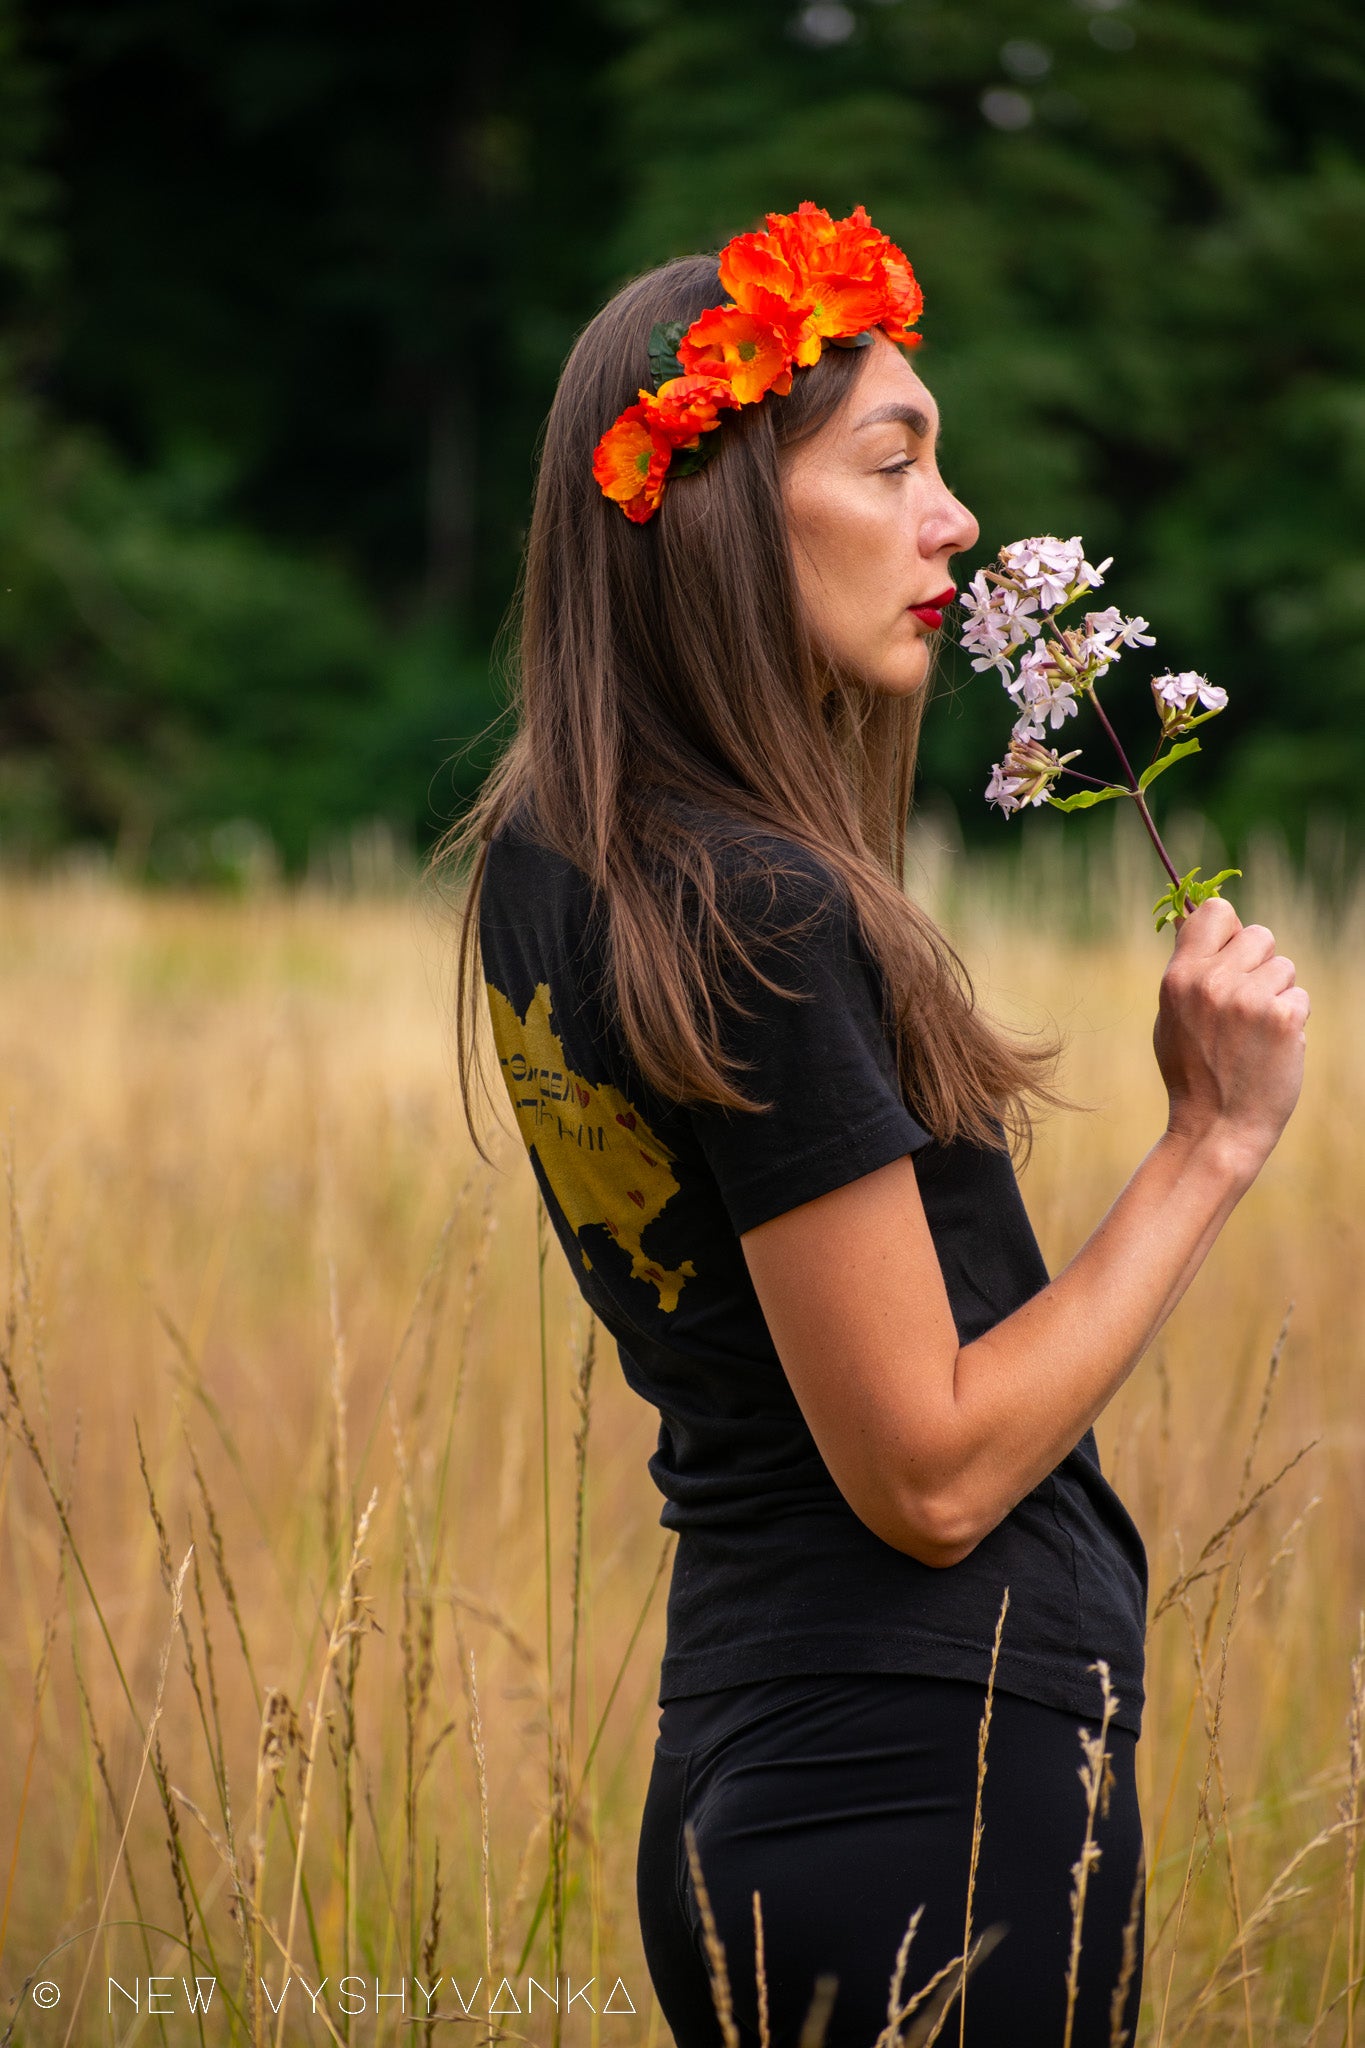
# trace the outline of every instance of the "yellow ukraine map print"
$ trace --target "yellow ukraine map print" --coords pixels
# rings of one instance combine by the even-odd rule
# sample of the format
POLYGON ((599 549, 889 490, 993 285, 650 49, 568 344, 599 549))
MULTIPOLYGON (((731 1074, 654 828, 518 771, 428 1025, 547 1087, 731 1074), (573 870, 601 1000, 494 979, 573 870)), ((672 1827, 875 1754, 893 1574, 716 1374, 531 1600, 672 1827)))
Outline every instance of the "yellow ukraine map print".
MULTIPOLYGON (((631 1258, 631 1276, 654 1284, 662 1311, 675 1311, 684 1281, 696 1273, 690 1260, 671 1272, 660 1267, 642 1250, 642 1234, 680 1186, 669 1167, 673 1156, 622 1094, 611 1086, 590 1083, 567 1067, 562 1042, 552 1030, 549 985, 538 984, 523 1019, 503 992, 487 982, 494 1039, 521 1136, 529 1151, 536 1150, 554 1193, 575 1235, 589 1224, 601 1224, 631 1258)), ((592 1264, 580 1246, 585 1269, 592 1264)))

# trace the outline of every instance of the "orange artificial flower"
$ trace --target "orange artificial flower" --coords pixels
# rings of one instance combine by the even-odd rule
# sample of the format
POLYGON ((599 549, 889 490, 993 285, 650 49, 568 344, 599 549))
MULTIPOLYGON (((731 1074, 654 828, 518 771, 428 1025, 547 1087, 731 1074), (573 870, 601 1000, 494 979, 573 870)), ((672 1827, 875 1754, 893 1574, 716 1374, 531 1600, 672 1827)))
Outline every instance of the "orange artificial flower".
POLYGON ((797 330, 793 357, 797 366, 806 367, 818 360, 824 339, 842 339, 881 325, 894 342, 908 343, 907 328, 917 317, 923 300, 906 257, 872 222, 861 205, 840 222, 811 202, 803 202, 793 215, 768 215, 768 232, 737 236, 720 255, 720 281, 738 305, 758 313, 765 294, 782 299, 797 330))
POLYGON ((768 312, 750 311, 735 305, 710 309, 697 318, 679 343, 677 354, 686 371, 728 379, 736 404, 753 403, 771 391, 783 396, 790 391, 794 337, 786 323, 786 308, 769 293, 754 293, 768 312))
POLYGON ((593 475, 606 496, 620 504, 627 517, 638 524, 648 519, 657 510, 673 448, 650 423, 650 404, 643 402, 627 408, 602 436, 593 455, 593 475))
POLYGON ((777 252, 787 261, 802 284, 813 274, 834 272, 872 277, 887 239, 875 228, 861 206, 840 222, 833 221, 827 211, 806 200, 790 215, 767 215, 768 233, 777 252))
POLYGON ((717 427, 721 410, 732 409, 738 402, 729 380, 709 374, 686 374, 665 381, 652 399, 642 391, 641 398, 648 402, 654 427, 675 446, 694 445, 701 434, 717 427))
POLYGON ((890 244, 884 261, 888 298, 887 310, 880 323, 891 342, 910 348, 917 347, 922 341, 922 335, 906 331, 918 320, 923 304, 923 294, 908 261, 894 245, 890 244))
POLYGON ((826 338, 844 338, 883 324, 892 340, 900 339, 908 319, 918 314, 910 303, 912 291, 917 291, 907 258, 874 226, 861 205, 838 223, 812 202, 803 202, 793 215, 768 215, 771 240, 796 276, 798 293, 807 308, 806 334, 826 338))
POLYGON ((796 274, 770 234, 752 233, 735 237, 719 254, 720 283, 737 305, 751 311, 756 310, 752 296, 756 291, 768 294, 790 304, 794 301, 797 290, 796 274))
POLYGON ((875 228, 862 207, 857 206, 850 218, 869 239, 869 247, 874 243, 880 258, 885 294, 884 311, 878 323, 891 341, 899 345, 913 348, 920 344, 922 336, 906 331, 917 321, 923 306, 923 294, 906 254, 883 233, 875 228))
POLYGON ((772 235, 755 233, 737 237, 720 253, 719 265, 721 282, 740 308, 783 324, 788 331, 794 365, 807 368, 819 359, 821 340, 810 319, 809 299, 795 269, 782 253, 772 235))
MULTIPOLYGON (((697 449, 702 435, 717 429, 723 411, 791 391, 793 369, 817 363, 825 341, 845 342, 878 328, 896 345, 915 348, 923 337, 910 331, 922 310, 923 296, 908 258, 870 219, 861 204, 839 222, 809 200, 790 214, 768 214, 765 231, 735 236, 719 254, 719 277, 732 302, 706 310, 682 333, 679 326, 663 329, 684 373, 666 379, 655 394, 642 389, 639 403, 626 409, 599 442, 592 461, 596 480, 634 522, 643 523, 657 510, 675 451, 697 449)), ((659 352, 651 339, 651 361, 659 352)))

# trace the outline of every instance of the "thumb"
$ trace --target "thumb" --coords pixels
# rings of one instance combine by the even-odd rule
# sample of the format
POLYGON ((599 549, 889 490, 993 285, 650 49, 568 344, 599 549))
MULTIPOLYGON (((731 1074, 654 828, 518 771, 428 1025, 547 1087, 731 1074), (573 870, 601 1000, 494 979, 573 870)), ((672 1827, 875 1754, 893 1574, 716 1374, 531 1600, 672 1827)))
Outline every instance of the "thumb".
POLYGON ((1220 897, 1211 897, 1196 906, 1194 910, 1178 924, 1174 952, 1189 956, 1211 956, 1221 950, 1242 928, 1241 921, 1232 905, 1220 897))

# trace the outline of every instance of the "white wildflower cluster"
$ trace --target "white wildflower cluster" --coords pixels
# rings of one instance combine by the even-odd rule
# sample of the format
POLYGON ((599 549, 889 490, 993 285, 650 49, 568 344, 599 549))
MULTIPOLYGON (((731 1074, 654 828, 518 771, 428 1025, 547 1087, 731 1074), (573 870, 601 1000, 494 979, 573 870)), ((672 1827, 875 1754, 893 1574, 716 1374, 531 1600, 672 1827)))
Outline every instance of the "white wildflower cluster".
POLYGON ((1107 673, 1123 648, 1155 645, 1154 637, 1146 632, 1147 620, 1139 616, 1125 617, 1113 605, 1102 612, 1087 612, 1080 627, 1061 632, 1058 641, 1040 640, 1020 660, 1018 677, 1006 676, 1005 688, 1021 714, 1013 729, 1015 737, 1042 738, 1045 719, 1055 729, 1078 710, 1078 695, 1107 673))
POLYGON ((1113 558, 1092 567, 1079 535, 1066 540, 1044 535, 1012 543, 1000 549, 995 566, 981 570, 960 597, 965 620, 960 640, 977 672, 995 668, 1017 714, 1003 759, 993 765, 984 796, 1005 815, 1048 802, 1070 812, 1126 796, 1135 802, 1170 882, 1153 907, 1157 931, 1182 919, 1241 870, 1227 869, 1204 880, 1196 868, 1179 876, 1145 801, 1154 778, 1201 747, 1192 730, 1227 707, 1228 693, 1197 672, 1166 673, 1150 680, 1161 729, 1153 756, 1138 773, 1100 703, 1096 685, 1125 651, 1156 645, 1145 618, 1123 615, 1116 606, 1086 612, 1079 626, 1062 628, 1056 615, 1102 585, 1113 558), (1060 730, 1086 695, 1118 758, 1123 779, 1110 782, 1068 767, 1081 750, 1063 754, 1044 744, 1047 729, 1060 730), (1065 771, 1086 786, 1064 797, 1054 793, 1053 784, 1065 771))
POLYGON ((961 645, 974 656, 971 667, 977 672, 996 667, 1007 685, 1011 676, 1010 656, 1041 631, 1037 597, 997 581, 991 582, 985 570, 978 572, 958 600, 968 620, 961 634, 961 645))
POLYGON ((1175 732, 1202 720, 1196 720, 1192 715, 1196 701, 1204 707, 1204 717, 1225 709, 1228 701, 1227 689, 1210 684, 1206 677, 1196 672, 1187 671, 1174 674, 1169 672, 1152 680, 1153 695, 1163 723, 1163 733, 1175 732))
POLYGON ((1022 658, 1017 677, 1009 676, 1004 686, 1020 713, 1012 730, 1014 739, 1042 739, 1046 723, 1058 730, 1066 717, 1077 714, 1078 704, 1074 680, 1059 664, 1053 644, 1038 641, 1022 658))
POLYGON ((999 560, 1005 573, 1049 611, 1062 607, 1085 589, 1100 587, 1105 571, 1112 565, 1112 556, 1095 568, 1086 561, 1081 537, 1077 535, 1064 542, 1054 536, 1041 536, 1010 544, 1000 550, 999 560))
POLYGON ((1124 617, 1115 606, 1109 606, 1104 612, 1087 612, 1082 623, 1081 636, 1084 642, 1084 659, 1093 666, 1095 675, 1102 674, 1125 646, 1130 649, 1155 645, 1155 636, 1148 632, 1148 621, 1140 616, 1124 617))
MULTIPOLYGON (((1082 629, 1067 636, 1066 667, 1059 670, 1055 658, 1045 664, 1035 646, 1020 665, 1028 677, 1021 690, 1013 672, 1012 657, 1030 641, 1036 641, 1050 622, 1043 615, 1061 609, 1087 591, 1100 587, 1112 556, 1096 567, 1087 562, 1080 535, 1064 541, 1053 536, 1040 536, 1007 545, 999 554, 1000 569, 979 571, 959 599, 966 619, 960 642, 973 656, 973 670, 997 669, 1005 686, 1022 706, 1041 702, 1036 685, 1047 675, 1061 673, 1074 681, 1071 670, 1103 674, 1121 645, 1154 644, 1140 638, 1148 623, 1141 619, 1125 620, 1115 607, 1087 614, 1082 629)), ((1047 711, 1055 693, 1049 684, 1047 711)))
MULTIPOLYGON (((1037 536, 1003 546, 995 567, 979 571, 960 598, 966 621, 960 638, 976 672, 996 669, 1017 713, 1006 758, 993 766, 985 797, 1006 812, 1045 801, 1052 781, 1075 755, 1060 756, 1041 745, 1049 726, 1054 732, 1078 712, 1080 700, 1124 652, 1156 645, 1145 617, 1123 615, 1116 605, 1086 612, 1079 626, 1062 629, 1054 615, 1102 584, 1112 556, 1095 566, 1086 559, 1082 538, 1037 536)), ((1192 729, 1196 700, 1209 716, 1226 705, 1227 693, 1192 672, 1152 679, 1164 739, 1192 729)))
POLYGON ((1052 782, 1060 775, 1066 763, 1075 758, 1079 750, 1063 755, 1033 738, 1016 736, 1012 740, 1002 763, 995 764, 986 793, 987 800, 997 805, 1005 815, 1028 805, 1039 806, 1047 799, 1052 782))

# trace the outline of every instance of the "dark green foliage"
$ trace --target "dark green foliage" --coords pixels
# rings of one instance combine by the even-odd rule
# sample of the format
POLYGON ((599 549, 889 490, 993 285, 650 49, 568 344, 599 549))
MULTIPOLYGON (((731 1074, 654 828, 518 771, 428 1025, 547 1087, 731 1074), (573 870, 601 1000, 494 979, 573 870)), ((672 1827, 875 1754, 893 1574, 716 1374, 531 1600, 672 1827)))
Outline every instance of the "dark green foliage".
MULTIPOLYGON (((0 289, 11 339, 0 367, 0 846, 96 835, 147 859, 236 817, 260 821, 296 864, 318 837, 377 813, 418 838, 431 832, 479 769, 437 770, 497 706, 486 655, 514 580, 539 426, 572 335, 621 278, 812 197, 839 214, 858 201, 909 251, 927 296, 916 367, 940 399, 945 473, 981 520, 979 561, 1024 532, 1084 533, 1093 559, 1116 556, 1103 598, 1152 618, 1158 647, 1125 657, 1104 695, 1119 730, 1148 735, 1152 668, 1199 669, 1230 690, 1231 706, 1180 781, 1235 845, 1266 815, 1298 837, 1315 809, 1355 822, 1365 758, 1365 20, 1346 0, 1198 0, 866 0, 802 8, 781 0, 576 0, 555 9, 374 7, 328 0, 0 0, 0 289)), ((980 799, 1011 717, 996 681, 949 657, 946 694, 926 726, 925 774, 992 843, 1010 830, 980 799)), ((1065 734, 1096 773, 1110 772, 1085 713, 1065 734)))
POLYGON ((683 447, 675 450, 671 458, 667 475, 670 483, 677 478, 693 474, 709 460, 719 446, 719 429, 702 434, 694 448, 683 447))
POLYGON ((13 339, 0 377, 0 853, 93 835, 167 870, 224 820, 258 820, 296 866, 314 843, 378 814, 416 843, 447 820, 488 753, 467 746, 497 709, 488 652, 516 570, 539 420, 596 274, 581 253, 603 208, 590 161, 565 178, 604 45, 573 24, 476 11, 274 0, 0 0, 0 283, 13 339))
POLYGON ((648 347, 649 373, 653 389, 657 391, 665 381, 683 374, 683 366, 676 353, 688 323, 679 322, 657 323, 651 330, 648 347))
MULTIPOLYGON (((941 401, 944 471, 982 523, 978 562, 1025 532, 1084 533, 1094 559, 1116 556, 1103 597, 1153 619, 1158 647, 1125 657, 1105 693, 1116 722, 1144 736, 1152 720, 1146 675, 1165 666, 1205 670, 1233 699, 1200 761, 1182 768, 1182 793, 1205 801, 1233 844, 1266 813, 1298 834, 1315 806, 1354 819, 1365 756, 1365 184, 1365 17, 1345 6, 1317 5, 1310 19, 1261 0, 1234 8, 1140 0, 1112 8, 1063 0, 917 0, 849 6, 853 33, 832 46, 809 35, 836 11, 692 1, 638 10, 649 25, 617 76, 641 172, 618 229, 618 268, 716 238, 760 213, 814 196, 838 214, 859 200, 909 250, 927 297, 916 367, 941 401), (983 118, 983 94, 1012 93, 1013 130, 983 118)), ((1011 711, 992 676, 976 677, 960 655, 947 664, 952 697, 927 723, 923 768, 979 829, 996 837, 1010 828, 979 804, 987 765, 1003 748, 1011 711)), ((1065 734, 1095 773, 1113 768, 1085 714, 1065 734)))

